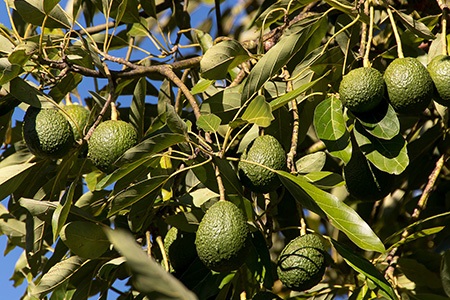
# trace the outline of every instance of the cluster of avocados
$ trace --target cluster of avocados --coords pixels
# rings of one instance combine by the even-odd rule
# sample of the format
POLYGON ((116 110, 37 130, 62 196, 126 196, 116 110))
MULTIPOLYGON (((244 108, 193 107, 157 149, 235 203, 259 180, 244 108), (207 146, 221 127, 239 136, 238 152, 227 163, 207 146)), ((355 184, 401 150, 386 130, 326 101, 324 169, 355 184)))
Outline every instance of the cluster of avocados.
MULTIPOLYGON (((64 157, 74 147, 75 143, 83 138, 85 130, 88 126, 90 111, 82 105, 72 104, 66 105, 61 108, 41 108, 30 106, 27 110, 24 117, 22 130, 23 138, 30 152, 38 157, 50 159, 58 159, 64 157)), ((103 172, 110 172, 115 169, 113 164, 124 152, 135 145, 138 141, 137 132, 131 124, 121 120, 108 120, 99 124, 88 141, 88 156, 94 165, 103 172)))

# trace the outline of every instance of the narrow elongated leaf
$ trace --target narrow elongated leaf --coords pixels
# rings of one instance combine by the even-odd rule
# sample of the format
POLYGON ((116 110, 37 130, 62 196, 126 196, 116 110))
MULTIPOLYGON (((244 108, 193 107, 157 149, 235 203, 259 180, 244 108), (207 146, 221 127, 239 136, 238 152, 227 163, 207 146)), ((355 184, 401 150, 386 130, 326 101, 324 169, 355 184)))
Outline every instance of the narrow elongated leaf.
POLYGON ((109 217, 128 207, 147 196, 154 191, 162 186, 168 177, 169 176, 163 175, 140 181, 142 182, 137 183, 113 196, 109 199, 112 201, 110 210, 107 217, 109 217))
POLYGON ((32 289, 31 293, 40 299, 44 295, 50 292, 68 280, 84 265, 90 261, 76 256, 72 256, 67 259, 61 261, 57 263, 45 274, 43 276, 37 285, 32 289))
POLYGON ((316 108, 314 114, 314 127, 318 136, 326 146, 330 154, 344 161, 347 164, 351 157, 351 150, 352 148, 350 139, 350 135, 347 129, 344 116, 342 110, 342 102, 333 96, 321 102, 316 108))
POLYGON ((217 131, 218 130, 221 123, 221 119, 217 116, 213 114, 202 114, 197 121, 197 126, 206 132, 210 132, 213 133, 217 131))
POLYGON ((147 256, 141 247, 140 248, 131 235, 123 230, 115 230, 107 229, 106 233, 109 239, 114 246, 122 255, 126 259, 126 263, 133 274, 132 278, 133 284, 137 290, 145 294, 151 299, 169 299, 194 300, 198 298, 179 281, 169 273, 165 271, 162 267, 151 258, 147 256))
POLYGON ((1 204, 0 205, 0 233, 6 235, 10 238, 14 237, 18 237, 23 238, 26 234, 26 230, 25 223, 16 219, 8 210, 6 207, 1 204))
POLYGON ((134 147, 126 151, 124 154, 116 163, 120 166, 132 162, 152 154, 158 153, 176 144, 186 141, 186 137, 182 134, 176 133, 161 133, 144 140, 140 143, 134 147))
POLYGON ((406 141, 401 134, 396 135, 395 137, 389 140, 379 139, 368 133, 359 122, 356 122, 354 129, 354 136, 361 150, 369 161, 373 163, 377 168, 388 173, 397 175, 403 172, 409 164, 409 160, 406 141))
MULTIPOLYGON (((274 171, 279 175, 282 182, 291 181, 300 187, 309 197, 313 199, 322 210, 326 214, 333 226, 345 233, 354 243, 362 249, 370 251, 384 252, 385 248, 383 244, 371 228, 354 210, 344 203, 338 200, 335 196, 320 189, 314 186, 301 176, 296 176, 283 171, 274 171)), ((285 185, 291 193, 294 193, 290 185, 285 185)))
POLYGON ((52 225, 53 237, 53 241, 56 241, 61 229, 65 223, 69 214, 71 206, 72 206, 75 189, 77 182, 73 181, 69 188, 65 193, 61 201, 57 206, 52 216, 52 225))
POLYGON ((443 253, 441 262, 440 275, 442 283, 442 285, 447 296, 450 297, 450 250, 448 250, 443 253))
POLYGON ((285 94, 270 102, 270 105, 273 111, 279 108, 288 103, 292 100, 298 97, 313 87, 317 83, 330 73, 326 72, 325 74, 311 82, 306 83, 295 89, 285 94))
POLYGON ((332 239, 330 239, 333 245, 338 252, 351 267, 356 271, 364 275, 370 279, 393 300, 396 300, 397 298, 391 286, 377 268, 371 263, 364 258, 356 254, 350 249, 345 245, 338 242, 332 239))
POLYGON ((296 53, 303 47, 318 28, 323 25, 326 26, 327 17, 323 17, 303 30, 284 37, 263 56, 252 69, 244 86, 241 98, 244 102, 249 99, 273 76, 285 65, 289 62, 296 53))
POLYGON ((75 221, 67 224, 61 229, 61 239, 72 252, 83 258, 98 258, 110 247, 110 243, 104 232, 102 226, 91 222, 79 221, 75 221))
POLYGON ((16 77, 4 85, 2 86, 6 91, 17 99, 32 106, 39 107, 50 107, 54 106, 54 101, 46 95, 31 85, 26 81, 20 77, 16 77))
POLYGON ((399 18, 402 23, 403 24, 412 32, 418 36, 425 39, 434 39, 435 37, 433 33, 431 31, 426 25, 419 21, 414 19, 413 17, 402 12, 394 9, 394 11, 399 18))
POLYGON ((129 114, 131 124, 135 127, 138 133, 138 141, 142 138, 144 130, 145 103, 145 99, 146 93, 147 82, 145 77, 141 77, 138 81, 134 89, 132 101, 130 107, 130 116, 129 114))
POLYGON ((266 102, 265 97, 261 95, 259 95, 252 100, 242 115, 242 119, 249 123, 253 123, 261 127, 268 127, 274 119, 271 108, 270 104, 266 102))
POLYGON ((20 164, 9 165, 0 169, 0 201, 12 193, 22 184, 24 180, 31 170, 35 163, 24 163, 20 164))

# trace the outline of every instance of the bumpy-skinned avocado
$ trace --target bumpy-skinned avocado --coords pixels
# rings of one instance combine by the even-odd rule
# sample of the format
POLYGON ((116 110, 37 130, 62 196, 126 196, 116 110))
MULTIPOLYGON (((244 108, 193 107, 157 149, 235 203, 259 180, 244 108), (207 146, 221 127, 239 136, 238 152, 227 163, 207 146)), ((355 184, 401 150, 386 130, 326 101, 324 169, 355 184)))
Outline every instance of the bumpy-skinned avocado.
POLYGON ((244 263, 249 250, 249 230, 245 219, 239 208, 231 202, 227 201, 218 201, 211 206, 206 212, 199 225, 196 235, 195 243, 198 255, 201 261, 210 269, 219 272, 229 272, 237 269, 244 263))
POLYGON ((129 123, 119 120, 110 120, 100 123, 99 125, 94 131, 88 142, 88 157, 90 158, 94 165, 104 172, 110 172, 115 169, 114 162, 127 150, 134 146, 137 142, 137 133, 134 127, 129 123))
POLYGON ((351 112, 362 113, 368 112, 374 109, 383 101, 385 93, 385 83, 382 74, 377 69, 369 67, 360 67, 352 70, 344 76, 340 84, 339 91, 340 100, 351 112))
POLYGON ((184 232, 175 227, 171 227, 168 231, 164 239, 164 246, 171 265, 175 272, 181 273, 187 269, 194 260, 198 257, 197 252, 195 246, 195 233, 191 232, 184 232))
POLYGON ((71 104, 73 105, 67 105, 63 107, 65 111, 70 117, 68 120, 71 126, 75 140, 79 140, 79 139, 83 138, 83 133, 85 128, 88 124, 89 117, 90 113, 90 111, 81 105, 71 104))
POLYGON ((435 99, 439 103, 445 106, 450 106, 450 56, 446 55, 436 55, 430 62, 427 67, 427 68, 436 88, 435 99))
MULTIPOLYGON (((282 170, 286 168, 286 155, 282 146, 275 137, 268 135, 264 135, 256 138, 246 151, 242 154, 241 159, 257 163, 268 167, 275 170, 282 170)), ((238 165, 240 178, 242 182, 242 184, 254 192, 261 193, 267 193, 274 190, 280 186, 281 184, 277 174, 261 166, 244 161, 240 161, 238 165)))
POLYGON ((30 151, 35 155, 39 157, 56 159, 62 157, 69 152, 74 143, 74 136, 70 124, 64 115, 58 109, 50 109, 38 108, 30 106, 25 113, 22 130, 25 142, 30 151))
POLYGON ((426 68, 415 58, 408 57, 404 58, 398 58, 391 62, 385 71, 384 77, 386 85, 389 100, 394 109, 395 110, 400 113, 409 114, 416 114, 422 112, 430 103, 434 94, 434 84, 426 68))
POLYGON ((277 267, 277 273, 280 280, 284 285, 290 289, 297 291, 302 291, 310 289, 320 282, 324 274, 327 264, 326 250, 320 237, 315 234, 308 234, 298 237, 287 244, 282 251, 279 257, 277 267))

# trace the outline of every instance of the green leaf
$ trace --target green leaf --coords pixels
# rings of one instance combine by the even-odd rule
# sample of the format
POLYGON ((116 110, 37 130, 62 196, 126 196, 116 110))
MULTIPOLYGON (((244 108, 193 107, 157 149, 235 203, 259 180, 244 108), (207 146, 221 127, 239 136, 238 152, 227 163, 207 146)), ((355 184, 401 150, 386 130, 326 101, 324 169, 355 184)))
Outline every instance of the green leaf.
POLYGON ((67 224, 61 229, 61 239, 72 252, 83 258, 90 258, 92 259, 100 257, 110 247, 110 243, 103 229, 104 225, 101 225, 90 222, 80 221, 75 221, 67 224))
POLYGON ((145 1, 141 1, 139 2, 143 9, 150 17, 157 18, 157 16, 156 5, 155 0, 147 0, 145 1))
POLYGON ((4 199, 9 195, 13 193, 23 182, 33 167, 37 163, 29 163, 25 162, 23 163, 10 165, 0 168, 0 200, 4 199))
POLYGON ((302 157, 298 160, 296 162, 296 166, 297 172, 301 173, 305 173, 316 172, 321 171, 325 164, 326 159, 326 155, 325 152, 320 151, 318 152, 306 155, 302 157))
POLYGON ((346 163, 350 160, 352 145, 351 147, 350 135, 347 129, 345 119, 342 110, 342 103, 334 96, 332 96, 321 102, 316 108, 314 114, 314 127, 318 136, 322 141, 331 155, 340 159, 346 163))
POLYGON ((387 103, 386 110, 379 110, 372 114, 365 116, 357 116, 358 120, 369 133, 377 138, 384 139, 388 140, 393 138, 400 133, 400 123, 396 113, 392 106, 387 103))
POLYGON ((268 127, 274 119, 271 108, 270 104, 266 102, 265 97, 261 95, 259 95, 253 99, 245 110, 241 118, 249 123, 253 123, 261 127, 268 127))
MULTIPOLYGON (((369 251, 376 251, 381 253, 385 251, 385 247, 378 237, 371 228, 354 210, 344 203, 340 201, 337 197, 322 190, 314 186, 301 176, 296 176, 283 171, 274 170, 279 175, 282 182, 291 181, 297 185, 311 198, 312 198, 327 216, 333 226, 345 233, 356 245, 362 249, 369 251)), ((295 192, 290 185, 285 185, 293 195, 295 192)))
POLYGON ((201 106, 201 113, 212 113, 216 115, 221 118, 224 123, 228 123, 232 121, 236 114, 244 103, 241 99, 241 93, 238 87, 234 87, 230 88, 226 88, 226 89, 216 93, 204 101, 201 106))
POLYGON ((89 260, 83 259, 77 256, 72 256, 68 258, 57 263, 46 273, 42 277, 38 284, 31 290, 31 294, 41 299, 42 296, 50 292, 71 278, 75 274, 77 270, 80 270, 83 266, 89 262, 89 260))
POLYGON ((136 129, 138 133, 138 141, 142 138, 144 131, 144 127, 145 105, 145 100, 147 84, 146 77, 141 77, 137 82, 134 91, 132 101, 130 107, 130 115, 129 113, 130 122, 136 129))
POLYGON ((51 12, 54 8, 60 1, 61 0, 43 0, 44 13, 45 12, 47 14, 51 12))
POLYGON ((198 127, 206 132, 213 132, 211 133, 217 132, 221 123, 221 119, 217 116, 213 114, 203 114, 198 118, 197 123, 196 123, 198 127))
POLYGON ((376 267, 371 263, 364 258, 359 255, 355 254, 349 247, 332 239, 330 240, 334 247, 337 251, 352 268, 356 271, 364 275, 371 280, 392 299, 395 300, 397 299, 394 292, 392 287, 376 267))
POLYGON ((430 40, 435 39, 434 35, 431 31, 426 25, 419 21, 414 19, 413 17, 395 9, 393 9, 393 10, 399 18, 402 23, 406 27, 412 32, 418 36, 424 39, 430 40))
POLYGON ((246 101, 249 99, 273 76, 285 65, 289 62, 300 49, 308 46, 308 41, 314 34, 317 29, 322 26, 327 26, 327 17, 325 16, 303 30, 282 37, 279 42, 268 51, 257 63, 252 69, 244 86, 242 93, 241 100, 246 101))
POLYGON ((53 241, 57 241, 56 240, 61 230, 61 229, 66 222, 68 216, 72 205, 76 184, 77 186, 77 181, 74 181, 69 187, 62 198, 60 203, 58 203, 56 208, 52 216, 52 225, 53 237, 53 241))
POLYGON ((172 146, 186 141, 186 137, 182 134, 176 133, 161 133, 156 135, 149 138, 145 139, 137 145, 130 149, 126 151, 123 155, 116 163, 120 166, 124 166, 124 165, 138 160, 142 158, 151 156, 151 154, 158 153, 172 146))
MULTIPOLYGON (((317 83, 330 73, 330 71, 329 71, 325 73, 325 74, 311 82, 306 83, 295 89, 281 96, 270 102, 270 105, 273 111, 283 106, 315 86, 317 83)), ((306 97, 305 96, 302 100, 306 99, 306 97)))
POLYGON ((247 52, 238 41, 234 40, 225 40, 215 45, 208 49, 202 58, 200 64, 201 73, 204 78, 212 80, 217 80, 224 79, 229 71, 237 66, 241 63, 249 59, 249 56, 247 52))
POLYGON ((207 79, 201 78, 200 79, 193 87, 192 86, 191 92, 193 95, 205 92, 205 91, 216 81, 207 79))
POLYGON ((54 102, 51 98, 40 91, 23 79, 18 76, 2 86, 6 91, 17 99, 32 106, 37 107, 54 107, 54 102))
POLYGON ((168 177, 167 175, 161 175, 144 180, 133 185, 115 195, 110 198, 111 203, 111 207, 108 213, 108 217, 112 216, 124 209, 129 207, 133 204, 137 202, 150 194, 154 191, 162 186, 166 181, 168 177))
POLYGON ((174 299, 193 300, 198 298, 179 281, 164 269, 150 257, 147 256, 142 248, 136 242, 132 235, 122 230, 118 229, 114 230, 108 229, 106 233, 110 241, 122 256, 126 258, 126 263, 133 274, 132 279, 133 284, 136 289, 147 296, 151 299, 174 299))
POLYGON ((440 274, 442 285, 447 296, 450 297, 450 250, 446 250, 442 255, 440 274))
POLYGON ((268 289, 271 289, 274 283, 272 262, 271 262, 269 250, 267 246, 266 242, 263 236, 260 231, 255 231, 252 235, 251 252, 248 256, 246 262, 247 266, 252 273, 254 278, 261 284, 268 289))
POLYGON ((39 26, 44 26, 50 28, 70 28, 72 21, 67 13, 58 5, 51 3, 55 0, 48 1, 34 0, 17 0, 13 2, 17 11, 22 17, 27 22, 34 25, 39 26), (54 6, 50 11, 46 11, 46 8, 50 8, 50 6, 54 6), (45 4, 48 7, 44 7, 45 4))
POLYGON ((398 247, 402 245, 418 239, 436 234, 443 230, 446 227, 442 226, 438 226, 436 227, 428 228, 417 231, 410 234, 404 239, 402 239, 398 242, 389 247, 389 251, 394 248, 398 247))
POLYGON ((407 149, 407 143, 401 134, 396 135, 395 137, 389 140, 379 139, 367 132, 359 122, 356 122, 353 132, 358 145, 368 160, 374 164, 378 169, 391 174, 401 174, 409 164, 409 159, 407 149))
POLYGON ((19 76, 23 71, 22 66, 18 64, 12 64, 6 57, 2 57, 1 59, 0 57, 0 85, 3 85, 8 82, 19 76))
POLYGON ((322 171, 318 172, 311 172, 307 174, 304 175, 304 178, 315 185, 315 186, 320 188, 321 189, 329 189, 340 186, 343 186, 345 183, 342 176, 339 174, 327 171, 322 171))
POLYGON ((404 274, 410 281, 414 282, 418 289, 420 290, 420 287, 425 287, 434 290, 442 289, 442 283, 437 273, 433 271, 428 268, 428 262, 421 262, 417 260, 412 258, 400 257, 398 260, 398 267, 400 271, 404 273, 404 274))
POLYGON ((0 233, 6 235, 11 239, 18 238, 22 238, 26 235, 26 231, 25 222, 20 221, 18 220, 11 214, 10 213, 6 207, 1 204, 0 205, 0 233))

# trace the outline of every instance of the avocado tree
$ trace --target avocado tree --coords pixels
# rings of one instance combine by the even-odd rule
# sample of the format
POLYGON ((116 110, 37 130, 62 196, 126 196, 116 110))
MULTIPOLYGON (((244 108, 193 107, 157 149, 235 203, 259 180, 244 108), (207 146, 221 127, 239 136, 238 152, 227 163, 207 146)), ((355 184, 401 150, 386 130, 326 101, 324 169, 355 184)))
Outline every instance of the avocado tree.
POLYGON ((334 299, 448 299, 450 295, 450 173, 447 161, 450 150, 448 131, 450 96, 450 69, 448 51, 448 1, 379 0, 349 1, 326 0, 158 1, 153 0, 93 1, 10 0, 4 2, 5 17, 0 22, 0 136, 3 145, 0 156, 0 233, 8 237, 5 255, 15 247, 24 251, 11 272, 12 285, 27 285, 23 299, 334 299))

